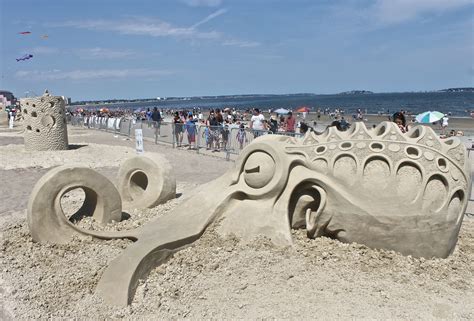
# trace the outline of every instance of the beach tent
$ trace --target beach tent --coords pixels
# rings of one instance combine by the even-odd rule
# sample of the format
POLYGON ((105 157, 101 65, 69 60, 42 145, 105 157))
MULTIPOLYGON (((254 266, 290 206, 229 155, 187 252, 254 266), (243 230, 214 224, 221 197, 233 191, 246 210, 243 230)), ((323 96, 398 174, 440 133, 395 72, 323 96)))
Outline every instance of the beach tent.
POLYGON ((280 114, 288 114, 289 112, 289 110, 283 108, 279 108, 275 110, 273 110, 274 113, 282 115, 280 114))
POLYGON ((426 124, 436 122, 443 118, 444 116, 444 114, 440 112, 436 111, 427 111, 416 116, 416 121, 419 123, 424 123, 426 124))

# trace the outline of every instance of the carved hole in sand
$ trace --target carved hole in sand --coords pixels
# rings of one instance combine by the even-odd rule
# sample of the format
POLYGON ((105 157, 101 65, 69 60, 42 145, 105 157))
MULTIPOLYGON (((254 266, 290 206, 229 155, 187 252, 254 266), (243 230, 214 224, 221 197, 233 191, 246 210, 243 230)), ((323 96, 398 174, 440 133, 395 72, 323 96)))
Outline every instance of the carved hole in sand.
POLYGON ((51 108, 54 107, 55 103, 53 102, 49 102, 49 104, 51 108))
POLYGON ((422 174, 418 166, 410 162, 403 162, 398 168, 396 178, 396 187, 397 193, 401 199, 405 200, 408 202, 413 202, 416 198, 420 191, 420 189, 423 179, 422 174))
POLYGON ((148 186, 148 178, 146 174, 142 171, 135 171, 130 177, 130 179, 129 188, 132 199, 136 199, 142 196, 148 186))
POLYGON ((25 128, 30 131, 32 130, 32 127, 29 125, 25 128))
POLYGON ((363 174, 363 185, 365 189, 370 190, 375 192, 379 192, 384 189, 388 186, 391 172, 390 170, 390 166, 387 160, 381 157, 376 156, 368 159, 364 165, 363 174))
POLYGON ((357 163, 353 156, 344 154, 337 158, 334 164, 333 170, 334 172, 334 176, 345 182, 350 185, 356 182, 357 178, 357 163))
POLYGON ((32 117, 37 117, 37 112, 33 111, 31 114, 32 117))
POLYGON ((428 209, 436 212, 439 211, 445 202, 447 197, 448 188, 448 184, 446 180, 443 176, 436 174, 431 177, 428 181, 425 188, 423 198, 423 204, 422 206, 424 210, 428 209))
POLYGON ((52 127, 54 126, 56 122, 54 117, 50 115, 44 115, 41 119, 41 124, 45 127, 52 127))
POLYGON ((74 215, 79 212, 84 205, 86 197, 86 194, 83 188, 75 187, 65 192, 61 197, 60 202, 61 208, 66 218, 74 223, 76 221, 75 219, 71 220, 74 215))
POLYGON ((36 105, 34 104, 32 104, 32 107, 36 107, 36 105))
POLYGON ((447 145, 453 145, 455 140, 453 138, 449 138, 449 139, 444 140, 444 143, 447 145))
POLYGON ((317 154, 321 154, 325 152, 327 148, 326 146, 320 146, 316 148, 316 152, 317 154))
POLYGON ((23 109, 23 113, 25 114, 29 114, 28 113, 27 109, 23 109))
POLYGON ((377 136, 381 136, 386 133, 387 127, 385 125, 381 126, 381 127, 377 129, 376 134, 377 136))
POLYGON ((464 198, 464 194, 462 190, 458 190, 460 191, 456 191, 452 197, 448 206, 448 213, 447 220, 450 221, 456 221, 461 215, 462 217, 462 211, 464 198))
POLYGON ((448 164, 446 160, 447 159, 442 158, 438 158, 437 161, 437 167, 443 172, 447 172, 448 170, 448 164))
POLYGON ((372 142, 374 143, 371 143, 369 147, 372 151, 376 152, 380 152, 384 149, 384 145, 382 143, 376 142, 372 142))
POLYGON ((352 142, 344 142, 340 144, 339 148, 342 150, 348 150, 352 148, 353 146, 352 142))
POLYGON ((421 155, 421 151, 417 148, 412 146, 408 146, 405 150, 407 156, 415 159, 420 157, 421 155))
POLYGON ((40 133, 40 129, 36 129, 36 132, 39 133, 40 133))
POLYGON ((416 129, 412 131, 409 135, 410 138, 417 138, 421 136, 421 130, 420 128, 416 128, 416 129))

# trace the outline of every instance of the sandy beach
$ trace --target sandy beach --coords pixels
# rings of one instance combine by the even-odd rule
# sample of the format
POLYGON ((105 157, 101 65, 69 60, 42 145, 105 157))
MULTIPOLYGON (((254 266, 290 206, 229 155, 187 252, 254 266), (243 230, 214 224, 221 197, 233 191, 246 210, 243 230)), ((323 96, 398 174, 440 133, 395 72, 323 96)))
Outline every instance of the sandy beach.
MULTIPOLYGON (((455 252, 446 259, 428 259, 408 257, 392 251, 371 249, 359 244, 346 244, 327 238, 307 239, 304 231, 294 231, 294 247, 276 247, 267 239, 259 237, 247 244, 231 237, 222 239, 211 228, 193 245, 177 253, 165 264, 153 270, 147 279, 141 281, 132 304, 125 308, 107 306, 93 292, 105 268, 132 241, 124 240, 105 241, 94 239, 75 239, 65 246, 33 243, 26 222, 26 203, 36 181, 52 167, 62 164, 81 164, 95 169, 116 183, 118 167, 127 158, 135 154, 133 140, 103 132, 69 126, 69 142, 74 149, 58 152, 26 152, 23 147, 22 131, 18 128, 10 130, 0 123, 0 229, 1 233, 0 250, 1 273, 0 284, 0 319, 76 318, 87 319, 122 318, 137 319, 219 318, 236 319, 273 318, 320 319, 474 319, 474 282, 472 264, 474 257, 474 217, 465 215, 455 252)), ((177 182, 177 193, 184 195, 202 184, 217 178, 234 165, 232 161, 145 141, 145 151, 163 155, 174 166, 177 182)), ((180 197, 147 211, 130 209, 130 218, 108 228, 118 230, 144 225, 152 218, 166 214, 184 199, 180 197)), ((72 193, 64 201, 64 208, 76 208, 81 200, 81 195, 72 193)), ((472 119, 453 119, 451 125, 472 130, 472 119)), ((82 220, 82 227, 92 226, 93 222, 82 220)), ((370 118, 367 123, 378 120, 370 118)))

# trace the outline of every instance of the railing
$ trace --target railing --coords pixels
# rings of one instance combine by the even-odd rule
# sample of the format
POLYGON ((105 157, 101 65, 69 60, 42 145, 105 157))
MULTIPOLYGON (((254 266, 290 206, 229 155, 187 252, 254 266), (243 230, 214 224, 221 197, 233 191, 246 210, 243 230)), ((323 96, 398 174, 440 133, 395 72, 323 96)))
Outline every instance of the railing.
POLYGON ((188 148, 194 150, 198 153, 202 150, 225 153, 226 159, 230 159, 230 154, 237 154, 257 137, 264 135, 272 134, 272 132, 263 130, 253 130, 246 128, 240 128, 235 125, 225 126, 207 126, 203 123, 183 124, 182 123, 176 124, 164 121, 159 122, 131 119, 123 117, 122 118, 90 116, 91 117, 70 116, 68 119, 69 124, 73 126, 77 126, 109 132, 115 135, 123 135, 131 138, 135 137, 135 129, 141 129, 143 137, 153 139, 155 143, 166 143, 171 145, 175 148, 188 148))

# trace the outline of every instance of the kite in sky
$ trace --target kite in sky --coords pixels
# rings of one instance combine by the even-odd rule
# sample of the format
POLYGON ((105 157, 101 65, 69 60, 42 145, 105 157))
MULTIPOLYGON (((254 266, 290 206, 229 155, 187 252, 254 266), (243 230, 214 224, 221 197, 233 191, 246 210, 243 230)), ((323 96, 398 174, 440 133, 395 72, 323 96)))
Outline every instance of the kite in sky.
POLYGON ((32 58, 34 56, 30 54, 27 54, 19 58, 16 58, 16 60, 17 62, 22 61, 24 61, 32 58))
POLYGON ((23 35, 27 35, 32 33, 29 31, 22 31, 24 32, 19 32, 19 34, 23 35))

